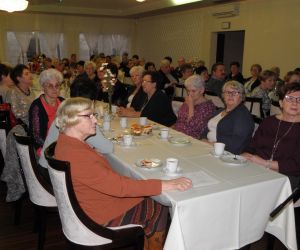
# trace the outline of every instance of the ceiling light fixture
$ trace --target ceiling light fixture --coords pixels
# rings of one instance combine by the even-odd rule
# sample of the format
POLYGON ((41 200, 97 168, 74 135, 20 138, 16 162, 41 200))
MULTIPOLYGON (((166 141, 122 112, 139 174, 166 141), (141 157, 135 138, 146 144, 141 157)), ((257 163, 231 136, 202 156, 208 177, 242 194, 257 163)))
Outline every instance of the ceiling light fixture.
POLYGON ((173 4, 176 5, 181 5, 195 2, 199 2, 203 0, 172 0, 173 4))
POLYGON ((21 11, 25 10, 28 6, 28 1, 24 0, 1 0, 0 3, 0 10, 3 10, 8 12, 21 11))
POLYGON ((145 2, 147 0, 135 0, 138 2, 145 2))

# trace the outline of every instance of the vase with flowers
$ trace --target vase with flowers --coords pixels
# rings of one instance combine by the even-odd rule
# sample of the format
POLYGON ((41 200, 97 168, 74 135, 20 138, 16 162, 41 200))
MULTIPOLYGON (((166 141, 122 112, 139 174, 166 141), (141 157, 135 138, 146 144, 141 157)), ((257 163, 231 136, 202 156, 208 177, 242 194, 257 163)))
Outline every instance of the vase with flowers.
POLYGON ((108 109, 110 116, 112 113, 112 98, 114 91, 114 86, 116 81, 116 77, 111 71, 109 68, 107 68, 108 63, 102 63, 100 70, 104 72, 104 77, 102 81, 101 81, 103 88, 103 92, 106 92, 108 95, 108 105, 109 103, 108 109))

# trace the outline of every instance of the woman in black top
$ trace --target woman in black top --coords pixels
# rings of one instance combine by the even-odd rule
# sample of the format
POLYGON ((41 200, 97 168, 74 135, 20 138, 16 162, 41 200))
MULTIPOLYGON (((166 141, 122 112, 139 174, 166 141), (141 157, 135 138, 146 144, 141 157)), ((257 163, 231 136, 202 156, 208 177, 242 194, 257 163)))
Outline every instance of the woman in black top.
POLYGON ((160 75, 156 72, 146 71, 143 75, 143 81, 142 86, 144 91, 147 95, 146 99, 141 110, 142 111, 134 111, 130 109, 120 108, 118 111, 119 116, 136 117, 140 117, 144 116, 153 121, 161 124, 167 126, 172 126, 176 121, 176 117, 174 113, 172 108, 171 101, 163 91, 156 89, 159 83, 160 75))

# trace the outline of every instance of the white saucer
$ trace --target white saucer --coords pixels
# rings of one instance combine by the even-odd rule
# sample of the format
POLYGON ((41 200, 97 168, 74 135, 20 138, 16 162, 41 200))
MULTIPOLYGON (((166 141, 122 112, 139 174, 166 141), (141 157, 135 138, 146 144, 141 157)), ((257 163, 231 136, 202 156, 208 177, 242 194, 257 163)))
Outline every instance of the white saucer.
POLYGON ((160 132, 157 136, 158 139, 162 140, 167 141, 171 138, 173 137, 170 135, 169 134, 167 138, 161 138, 160 134, 160 132))
POLYGON ((178 167, 176 172, 172 173, 168 172, 165 166, 162 170, 162 172, 168 176, 170 176, 174 177, 181 176, 183 171, 182 170, 180 167, 178 167))
POLYGON ((123 141, 122 141, 118 144, 122 147, 127 148, 132 148, 137 146, 136 142, 132 142, 131 145, 125 145, 123 141))
POLYGON ((220 158, 221 161, 229 165, 234 166, 243 166, 247 164, 248 163, 247 159, 242 156, 238 155, 234 155, 232 154, 230 155, 222 155, 220 158))
POLYGON ((224 151, 222 155, 215 155, 215 154, 214 150, 212 150, 208 153, 211 153, 209 154, 217 158, 218 158, 222 156, 232 155, 230 152, 226 151, 224 151))
POLYGON ((191 142, 189 138, 187 137, 172 137, 168 139, 169 142, 174 145, 182 146, 191 144, 191 142))

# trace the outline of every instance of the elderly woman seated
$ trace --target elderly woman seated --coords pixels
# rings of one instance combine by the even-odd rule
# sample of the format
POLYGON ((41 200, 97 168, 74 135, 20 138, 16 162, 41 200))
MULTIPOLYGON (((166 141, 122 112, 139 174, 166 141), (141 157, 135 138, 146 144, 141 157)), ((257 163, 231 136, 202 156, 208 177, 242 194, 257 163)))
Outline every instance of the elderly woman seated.
POLYGON ((56 124, 59 128, 60 132, 55 151, 55 157, 60 160, 69 161, 71 164, 71 173, 72 181, 75 193, 81 207, 95 222, 107 226, 112 226, 124 225, 133 223, 143 225, 147 238, 149 238, 149 249, 162 249, 163 235, 166 225, 167 208, 149 198, 143 198, 148 196, 159 195, 162 191, 169 190, 188 190, 192 185, 191 179, 183 178, 163 181, 155 179, 145 180, 134 180, 120 175, 113 170, 107 160, 88 145, 85 141, 86 138, 96 133, 96 120, 92 101, 84 98, 77 97, 68 99, 62 103, 57 112, 57 117, 56 124))
POLYGON ((266 70, 262 72, 262 73, 259 77, 261 83, 251 92, 247 94, 247 96, 252 97, 262 98, 262 109, 264 116, 265 117, 266 117, 270 114, 271 100, 270 95, 270 91, 274 88, 275 84, 275 73, 269 70, 266 70))
POLYGON ((135 85, 133 90, 130 94, 128 98, 127 108, 131 108, 136 111, 140 111, 147 97, 146 93, 143 90, 142 86, 143 78, 143 74, 144 70, 142 66, 133 66, 130 70, 129 74, 130 73, 133 84, 135 85))
POLYGON ((134 117, 146 117, 151 120, 166 126, 171 126, 175 123, 177 118, 174 113, 172 108, 171 101, 168 97, 162 90, 158 89, 158 85, 160 81, 160 76, 158 72, 146 71, 143 75, 143 84, 142 82, 143 91, 147 94, 147 98, 146 98, 140 111, 135 111, 131 109, 125 108, 121 108, 117 111, 119 116, 134 117))
POLYGON ((27 66, 23 65, 24 64, 20 64, 16 66, 11 72, 10 76, 13 81, 15 85, 9 89, 8 93, 7 91, 6 101, 11 104, 12 111, 14 115, 19 121, 19 123, 25 123, 28 127, 28 112, 31 104, 35 98, 34 94, 31 92, 30 88, 32 84, 33 78, 32 74, 27 66))
POLYGON ((43 90, 43 94, 41 94, 39 98, 35 99, 31 105, 29 111, 29 134, 33 139, 35 147, 37 151, 37 155, 40 156, 40 152, 46 138, 49 129, 55 117, 57 109, 60 104, 63 100, 63 98, 59 97, 59 93, 60 85, 63 80, 63 76, 58 70, 54 69, 47 69, 41 73, 39 79, 41 86, 43 90))
MULTIPOLYGON (((249 146, 242 155, 248 159, 248 160, 268 169, 287 175, 289 178, 291 183, 292 189, 299 187, 300 177, 300 95, 300 83, 298 82, 288 84, 284 85, 279 94, 279 103, 282 110, 282 114, 265 118, 258 128, 249 146)), ((300 209, 298 206, 295 210, 296 229, 298 242, 300 239, 300 209)))
POLYGON ((280 105, 282 110, 282 114, 269 117, 263 120, 256 132, 249 146, 246 150, 247 153, 243 154, 248 160, 278 172, 291 176, 297 176, 299 179, 300 173, 300 94, 300 83, 296 82, 295 83, 287 84, 283 87, 279 93, 280 105))
POLYGON ((254 128, 254 124, 253 119, 250 113, 243 103, 245 99, 245 91, 243 85, 236 81, 229 81, 224 84, 222 91, 222 96, 224 100, 225 107, 226 108, 222 110, 208 122, 208 127, 209 131, 207 135, 208 142, 221 142, 225 144, 225 149, 234 154, 239 154, 243 152, 250 142, 251 138, 254 128))
POLYGON ((185 97, 185 101, 179 110, 178 115, 177 121, 174 127, 175 129, 193 137, 199 139, 207 129, 208 120, 212 117, 215 110, 215 107, 211 100, 208 100, 204 97, 205 85, 203 78, 198 75, 193 75, 186 79, 185 83, 184 83, 187 90, 188 95, 185 97))

